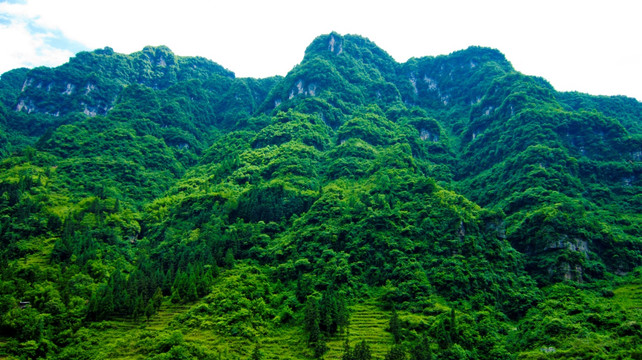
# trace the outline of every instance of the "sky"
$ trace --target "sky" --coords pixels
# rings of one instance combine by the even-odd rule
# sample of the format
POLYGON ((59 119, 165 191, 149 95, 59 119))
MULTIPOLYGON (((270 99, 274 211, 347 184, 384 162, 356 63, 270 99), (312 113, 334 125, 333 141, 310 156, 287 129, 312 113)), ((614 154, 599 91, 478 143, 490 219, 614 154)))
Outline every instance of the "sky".
POLYGON ((0 74, 16 67, 58 66, 80 51, 92 50, 108 46, 121 53, 133 53, 148 45, 166 45, 178 56, 200 56, 213 60, 241 77, 266 77, 285 74, 302 60, 306 47, 318 36, 335 31, 341 34, 356 34, 370 39, 399 62, 415 57, 443 55, 475 45, 495 48, 503 52, 517 71, 546 78, 558 91, 578 91, 595 95, 625 95, 642 101, 642 1, 636 0, 527 0, 422 0, 369 1, 353 0, 238 0, 232 1, 198 0, 0 0, 0 74))

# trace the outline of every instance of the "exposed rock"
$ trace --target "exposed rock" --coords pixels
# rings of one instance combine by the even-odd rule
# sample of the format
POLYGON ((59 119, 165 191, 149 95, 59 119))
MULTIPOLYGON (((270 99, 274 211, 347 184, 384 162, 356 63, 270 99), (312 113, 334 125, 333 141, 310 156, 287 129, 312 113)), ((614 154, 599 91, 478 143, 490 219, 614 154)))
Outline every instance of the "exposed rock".
POLYGON ((459 240, 463 242, 464 238, 465 238, 466 232, 464 226, 463 221, 460 221, 460 226, 458 232, 459 240))
POLYGON ((329 51, 338 55, 342 53, 342 46, 343 44, 341 40, 337 40, 334 35, 330 35, 330 38, 328 44, 328 49, 329 51))
POLYGON ((83 113, 91 117, 95 117, 97 114, 98 113, 96 108, 89 108, 86 103, 82 103, 83 109, 83 113))
POLYGON ((411 74, 409 78, 409 80, 413 88, 413 91, 415 95, 418 95, 417 81, 414 74, 411 74))
POLYGON ((426 141, 438 142, 439 140, 439 134, 433 134, 429 131, 425 129, 421 129, 420 132, 420 139, 426 141))
POLYGON ((433 91, 439 91, 438 84, 435 80, 426 76, 424 76, 424 80, 427 84, 428 86, 428 90, 433 91))
POLYGON ((586 240, 576 239, 570 240, 567 238, 562 238, 554 242, 548 244, 544 250, 548 250, 567 249, 574 252, 578 252, 582 253, 586 257, 588 257, 588 244, 586 240))
POLYGON ((303 81, 304 80, 298 80, 296 84, 296 86, 298 94, 302 94, 304 92, 303 81))
POLYGON ((482 133, 486 130, 485 127, 482 127, 478 128, 473 131, 471 141, 474 140, 482 133))
POLYGON ((33 82, 33 78, 29 78, 25 80, 21 89, 21 92, 24 92, 27 87, 31 86, 33 82))
POLYGON ((27 101, 26 103, 24 99, 21 99, 18 103, 15 110, 19 112, 24 110, 28 113, 31 113, 37 110, 32 100, 27 101))
POLYGON ((96 89, 96 86, 94 84, 88 83, 87 84, 85 88, 85 95, 87 95, 96 89))
POLYGON ((556 274, 562 274, 564 281, 571 281, 582 282, 583 269, 581 265, 577 264, 572 267, 568 262, 562 262, 557 268, 553 267, 548 267, 548 272, 552 277, 556 274))
POLYGON ((76 87, 72 84, 67 82, 66 87, 62 94, 65 95, 70 95, 74 92, 75 88, 76 87))
MULTIPOLYGON (((295 86, 291 90, 287 99, 291 99, 298 95, 311 96, 316 96, 317 84, 308 84, 307 87, 305 83, 302 79, 296 80, 295 86)), ((275 100, 275 107, 278 106, 275 100)))

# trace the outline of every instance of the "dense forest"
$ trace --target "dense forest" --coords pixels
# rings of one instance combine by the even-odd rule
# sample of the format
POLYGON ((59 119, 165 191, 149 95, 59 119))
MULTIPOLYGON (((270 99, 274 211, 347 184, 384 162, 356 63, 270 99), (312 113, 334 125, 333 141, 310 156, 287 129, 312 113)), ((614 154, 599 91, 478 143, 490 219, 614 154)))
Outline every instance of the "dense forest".
POLYGON ((642 359, 642 104, 634 99, 558 92, 544 79, 518 73, 500 51, 475 46, 444 56, 413 58, 401 64, 364 37, 332 33, 318 37, 306 48, 303 60, 284 77, 236 78, 234 73, 205 58, 176 56, 166 47, 149 47, 126 56, 107 48, 79 53, 59 68, 14 69, 0 76, 0 358, 15 359, 442 359, 642 359))

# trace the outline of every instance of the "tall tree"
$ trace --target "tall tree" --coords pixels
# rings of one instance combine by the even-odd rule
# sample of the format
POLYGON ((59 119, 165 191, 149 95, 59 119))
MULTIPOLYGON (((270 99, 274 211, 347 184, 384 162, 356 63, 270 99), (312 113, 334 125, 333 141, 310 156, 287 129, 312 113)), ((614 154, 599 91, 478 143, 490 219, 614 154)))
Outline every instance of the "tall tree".
POLYGON ((411 360, 433 360, 433 355, 428 338, 424 335, 419 342, 418 342, 411 348, 410 355, 411 360))
POLYGON ((364 339, 363 341, 357 344, 354 349, 353 355, 353 359, 356 360, 371 360, 372 358, 371 351, 370 347, 364 339))
POLYGON ((401 341, 401 325, 398 314, 396 310, 396 307, 393 307, 393 310, 391 318, 389 322, 389 330, 393 336, 393 337, 395 344, 399 344, 401 341))
POLYGON ((344 360, 354 360, 354 358, 352 350, 349 344, 349 335, 347 334, 345 338, 344 345, 344 351, 341 359, 344 360))
POLYGON ((405 360, 406 358, 406 354, 403 349, 399 346, 395 344, 385 356, 384 360, 405 360))

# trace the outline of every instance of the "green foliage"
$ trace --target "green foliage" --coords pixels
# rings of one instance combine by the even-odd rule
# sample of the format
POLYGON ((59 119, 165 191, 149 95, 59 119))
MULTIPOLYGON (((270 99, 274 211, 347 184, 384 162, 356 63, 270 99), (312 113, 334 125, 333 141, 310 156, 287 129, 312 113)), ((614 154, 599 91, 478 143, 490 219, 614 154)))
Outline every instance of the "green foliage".
POLYGON ((392 335, 393 335, 394 341, 397 344, 401 342, 401 326, 398 314, 397 313, 395 308, 393 306, 393 313, 389 323, 389 330, 392 335))
POLYGON ((0 357, 59 358, 316 358, 340 356, 343 342, 343 359, 407 359, 622 358, 640 354, 639 267, 642 262, 642 140, 639 103, 631 99, 556 92, 545 80, 517 73, 498 50, 473 47, 444 56, 412 59, 401 65, 366 38, 332 33, 313 40, 301 63, 285 77, 241 79, 207 59, 175 56, 166 46, 150 47, 126 56, 109 48, 80 53, 59 68, 16 69, 0 77, 0 357), (357 339, 351 348, 348 331, 357 339))
POLYGON ((365 340, 355 345, 352 355, 354 360, 371 360, 372 358, 370 347, 365 340))
POLYGON ((389 353, 385 356, 384 360, 404 360, 406 359, 406 355, 402 348, 398 347, 399 346, 395 346, 393 347, 392 347, 389 353))

